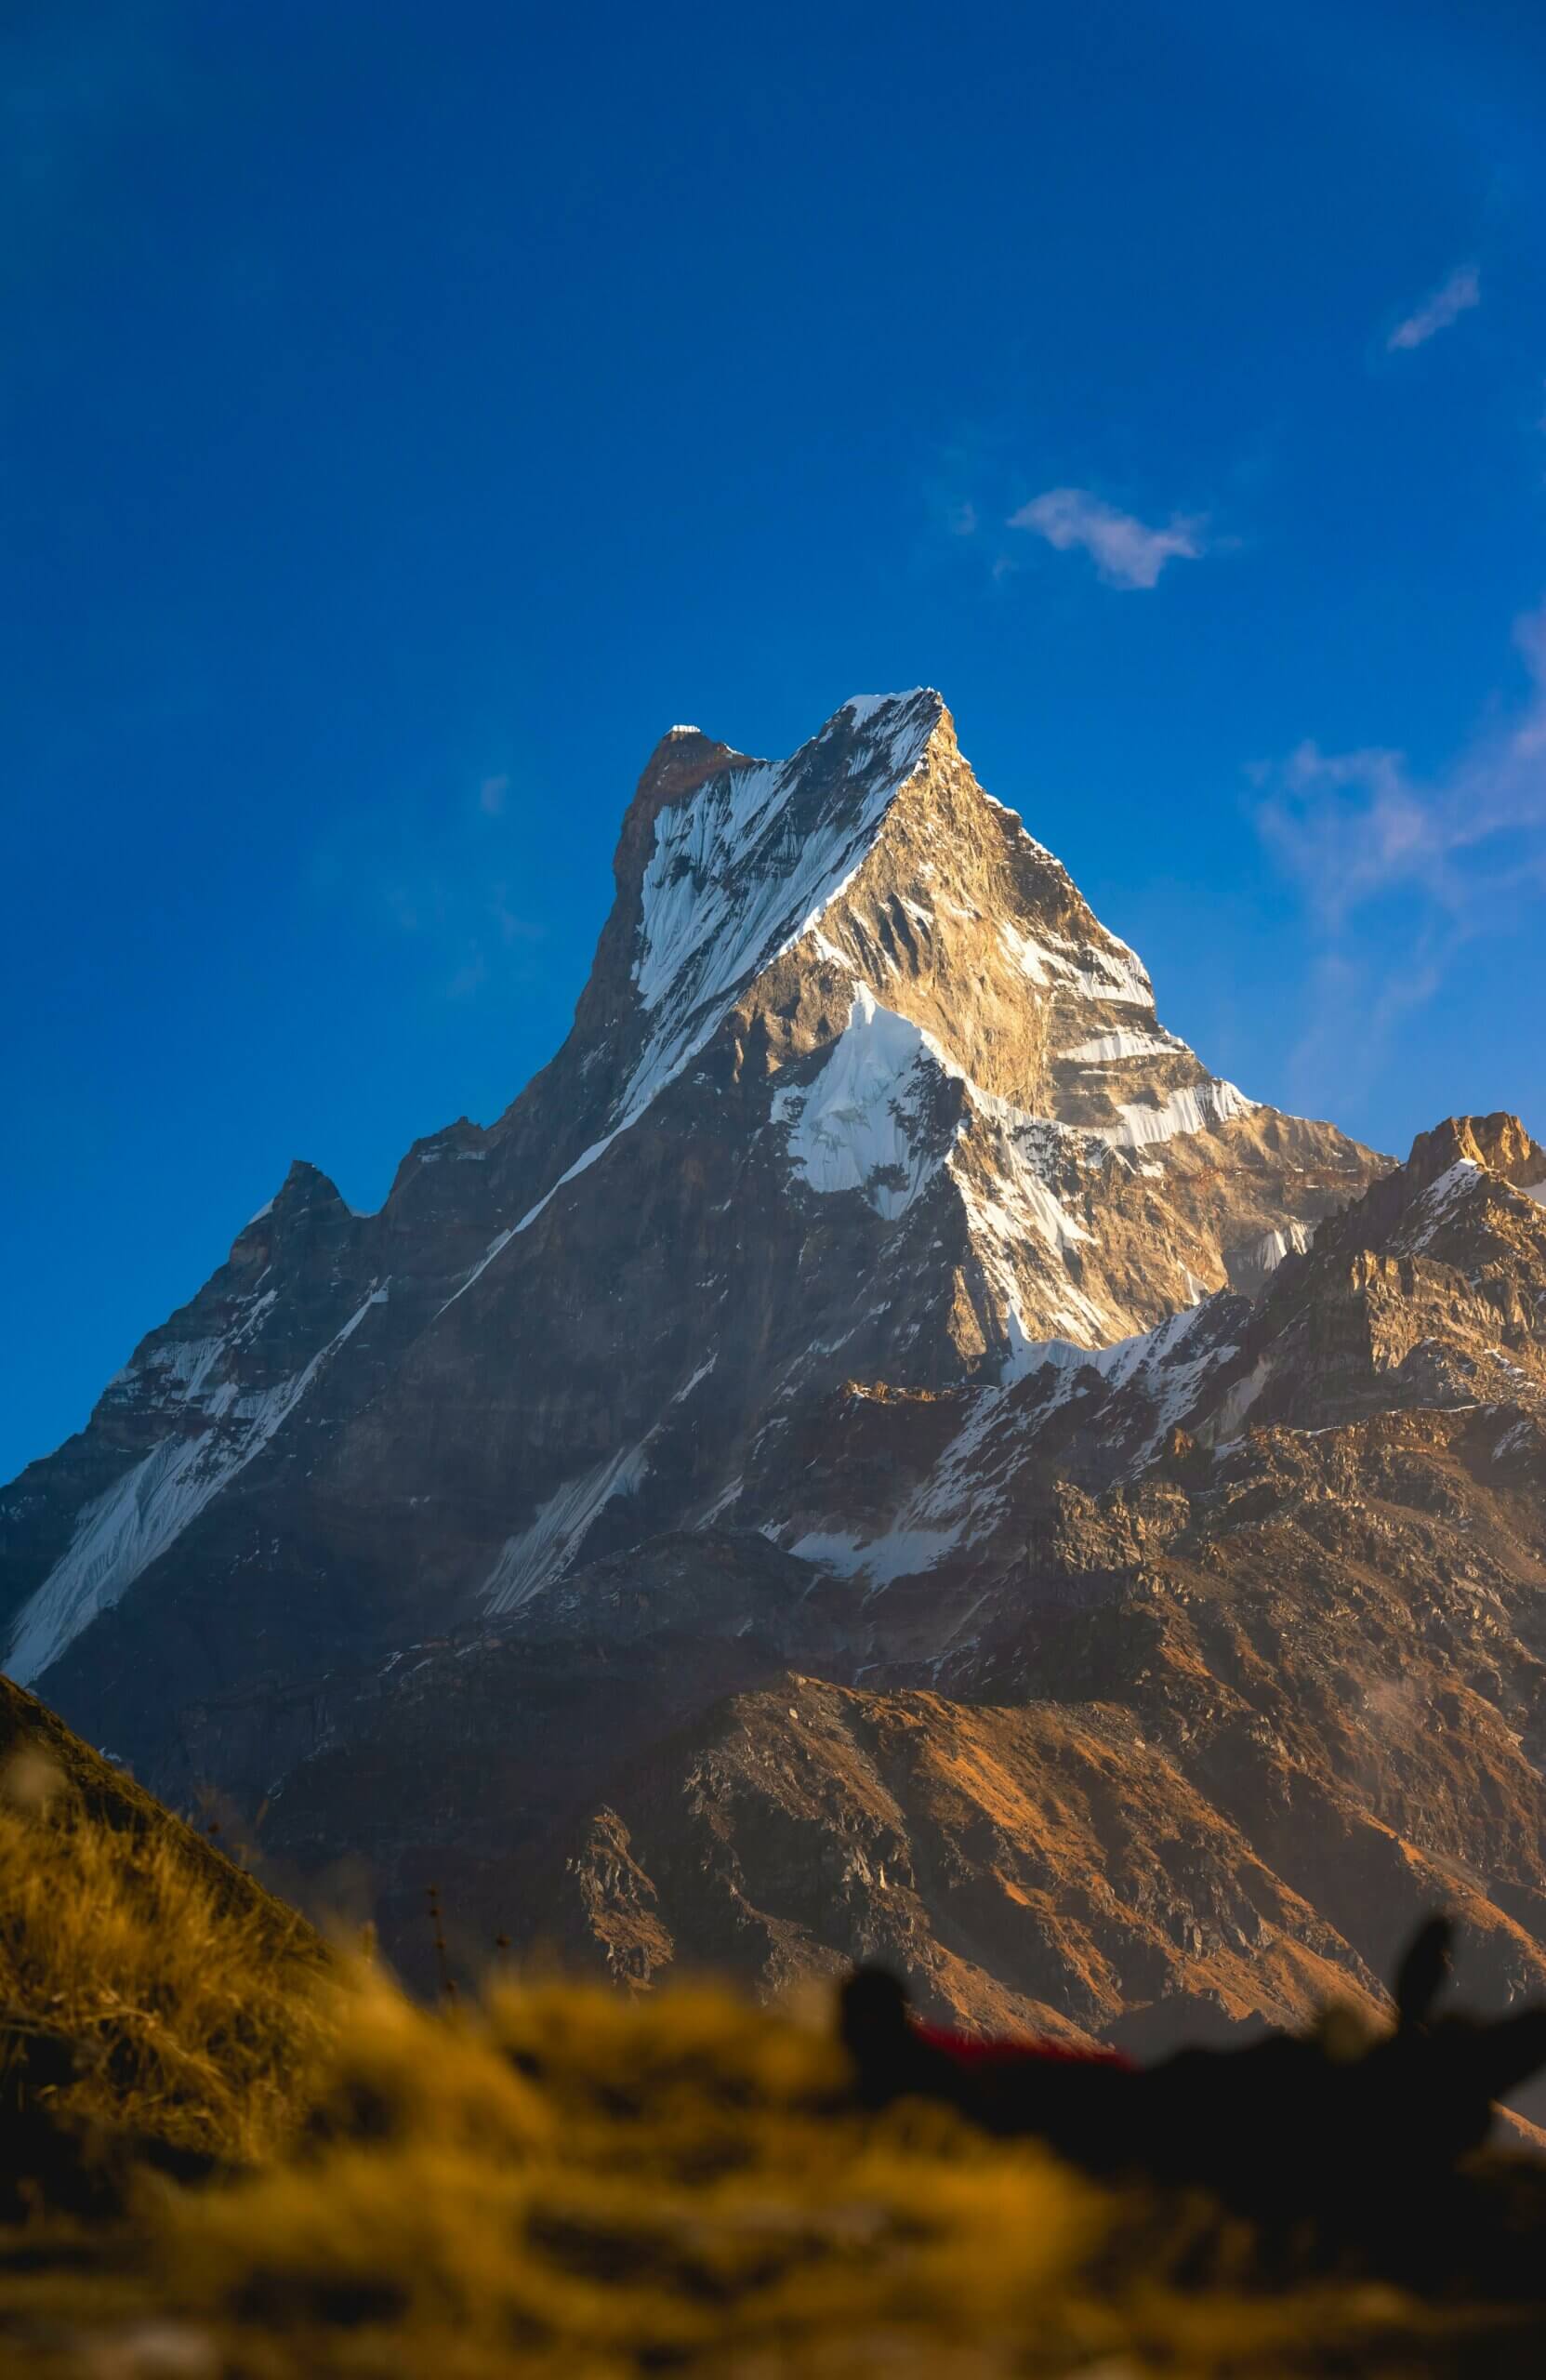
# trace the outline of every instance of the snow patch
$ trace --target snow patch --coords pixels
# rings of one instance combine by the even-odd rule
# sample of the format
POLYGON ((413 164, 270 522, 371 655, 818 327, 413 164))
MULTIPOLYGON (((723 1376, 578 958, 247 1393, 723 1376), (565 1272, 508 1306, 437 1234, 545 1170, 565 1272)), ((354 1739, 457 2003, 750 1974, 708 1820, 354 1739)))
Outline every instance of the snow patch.
POLYGON ((701 1363, 684 1384, 678 1389, 670 1401, 673 1406, 685 1401, 703 1379, 712 1372, 717 1363, 718 1351, 715 1350, 701 1363))
MULTIPOLYGON (((789 1125, 788 1154, 809 1188, 824 1196, 859 1189, 886 1221, 901 1217, 944 1164, 960 1196, 985 1274, 1006 1308, 1013 1308, 1019 1290, 1014 1251, 1030 1236, 1061 1257, 1092 1236, 1065 1209, 1046 1179, 1050 1158, 1064 1156, 1068 1135, 1057 1125, 1033 1117, 972 1082, 925 1029, 878 1003, 866 985, 853 985, 848 1023, 812 1086, 775 1091, 770 1113, 773 1123, 789 1125), (925 1138, 927 1102, 940 1078, 961 1083, 966 1104, 947 1148, 930 1148, 925 1138)), ((1065 1286, 1069 1328, 1101 1329, 1104 1318, 1071 1280, 1065 1286)))
POLYGON ((916 687, 903 693, 862 695, 850 698, 839 708, 849 716, 855 732, 862 729, 879 713, 894 706, 911 703, 927 694, 932 690, 916 687))
POLYGON ((1077 987, 1090 999, 1117 1004, 1129 1004, 1153 1011, 1155 1004, 1152 985, 1141 961, 1128 946, 1112 937, 1109 948, 1094 945, 1088 949, 1087 963, 1077 970, 1077 987))
MULTIPOLYGON (((376 1288, 302 1371, 264 1390, 239 1392, 234 1383, 223 1382, 204 1408, 213 1425, 194 1435, 169 1436, 80 1513, 69 1549, 19 1613, 5 1671, 18 1685, 32 1686, 101 1611, 113 1607, 135 1580, 166 1551, 212 1500, 269 1444, 308 1391, 319 1371, 352 1334, 374 1305, 386 1302, 386 1288, 376 1288)), ((209 1368, 209 1346, 223 1349, 225 1342, 188 1342, 174 1351, 169 1372, 201 1384, 209 1368)))
POLYGON ((1271 1380, 1275 1368, 1271 1356, 1264 1354, 1249 1373, 1232 1384, 1199 1435, 1208 1445, 1222 1445, 1236 1437, 1248 1414, 1257 1402, 1271 1380))
POLYGON ((1047 945, 1022 932, 1006 921, 1000 921, 998 931, 999 944, 1022 972, 1037 985, 1045 987, 1052 982, 1056 973, 1067 972, 1065 965, 1047 945))
POLYGON ((1117 1031, 1092 1038, 1058 1053, 1065 1062, 1088 1065, 1101 1065, 1150 1056, 1173 1056, 1185 1048, 1168 1033, 1144 1034, 1117 1031))
POLYGON ((773 1122, 791 1122, 787 1153, 811 1188, 823 1196, 861 1189, 882 1218, 892 1221, 905 1211, 936 1169, 938 1159, 918 1146, 923 1109, 938 1063, 921 1028, 877 1003, 866 985, 853 989, 847 1026, 835 1042, 815 1082, 805 1091, 791 1086, 775 1092, 771 1112, 773 1122))
POLYGON ((664 1038, 693 1029, 693 1018, 709 1001, 724 1004, 791 933, 804 930, 833 897, 898 790, 915 770, 938 713, 910 697, 866 697, 846 707, 859 726, 891 714, 891 733, 875 737, 867 769, 851 763, 840 790, 859 797, 829 804, 810 833, 801 833, 786 815, 792 797, 808 780, 813 756, 810 746, 786 762, 747 764, 712 778, 688 800, 661 811, 641 889, 641 918, 634 976, 644 1009, 676 1008, 664 1038))
MULTIPOLYGON (((1080 943, 1056 934, 1045 942, 1001 920, 998 930, 1000 945, 1024 974, 1040 988, 1063 989, 1096 1002, 1139 1006, 1152 1012, 1155 1004, 1152 986, 1143 964, 1127 945, 1099 928, 1103 941, 1080 943)), ((1174 1047, 1168 1039, 1161 1047, 1174 1047)))
POLYGON ((1429 1245, 1447 1220, 1451 1208, 1477 1183, 1483 1170, 1473 1158, 1460 1157, 1430 1184, 1417 1202, 1410 1221, 1420 1225, 1415 1231, 1408 1225, 1402 1235, 1408 1248, 1414 1251, 1429 1245))
POLYGON ((886 1585, 900 1578, 916 1576, 931 1569, 959 1543, 959 1527, 937 1529, 898 1527, 863 1543, 848 1533, 809 1531, 786 1549, 796 1555, 843 1577, 863 1577, 873 1586, 886 1585))
POLYGON ((1231 1250, 1226 1260, 1232 1283, 1242 1294, 1258 1295, 1268 1279, 1290 1255, 1307 1252, 1313 1241, 1315 1224, 1291 1219, 1287 1224, 1270 1231, 1252 1242, 1231 1250))
POLYGON ((1180 1135, 1198 1132, 1255 1111, 1259 1104, 1225 1080, 1209 1078, 1199 1084, 1174 1091, 1159 1103, 1139 1102, 1118 1104, 1119 1124, 1090 1128, 1112 1145, 1139 1149, 1165 1143, 1180 1135))
POLYGON ((505 1614, 521 1607, 568 1569, 587 1531, 602 1508, 615 1497, 634 1494, 648 1471, 648 1460, 641 1447, 622 1449, 562 1488, 540 1507, 528 1527, 508 1540, 482 1592, 490 1614, 505 1614))
POLYGON ((1144 1453, 1157 1446, 1167 1430, 1194 1403, 1209 1373, 1238 1352, 1235 1345, 1193 1347, 1193 1336, 1210 1302, 1178 1310, 1152 1329, 1103 1346, 1090 1348, 1062 1340, 1025 1344, 1004 1371, 1005 1383, 1047 1368, 1063 1377, 1049 1411, 1074 1395, 1081 1373, 1092 1369, 1112 1391, 1135 1386, 1156 1402, 1156 1418, 1144 1453))
POLYGON ((526 1229, 542 1213, 557 1191, 590 1168, 635 1117, 629 1117, 614 1130, 588 1146, 548 1190, 521 1219, 511 1231, 506 1234, 498 1245, 526 1229))

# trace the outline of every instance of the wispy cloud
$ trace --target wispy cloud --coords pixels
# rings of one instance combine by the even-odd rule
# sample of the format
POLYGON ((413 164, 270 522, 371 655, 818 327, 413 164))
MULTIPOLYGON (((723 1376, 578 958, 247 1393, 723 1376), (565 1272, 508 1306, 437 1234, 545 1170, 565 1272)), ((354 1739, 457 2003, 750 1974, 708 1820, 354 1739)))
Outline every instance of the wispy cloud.
POLYGON ((1337 928, 1368 901, 1400 890, 1417 890, 1439 910, 1461 921, 1520 885, 1546 887, 1546 610, 1545 606, 1516 623, 1515 641, 1529 675, 1529 693, 1507 722, 1488 724, 1445 774, 1427 783, 1416 775, 1400 751, 1377 747, 1332 756, 1308 741, 1266 777, 1271 789, 1257 813, 1262 833, 1328 927, 1337 928))
POLYGON ((499 816, 504 811, 509 786, 509 774, 500 774, 483 778, 479 788, 479 806, 486 815, 499 816))
POLYGON ((1386 343, 1389 352, 1418 348, 1452 324, 1462 313, 1481 304, 1479 271, 1473 263, 1458 267, 1445 282, 1390 333, 1386 343))
POLYGON ((1546 898, 1546 610, 1545 606, 1515 623, 1515 642, 1527 669, 1527 690, 1506 715, 1494 714, 1447 770, 1425 779, 1398 750, 1378 747, 1333 755, 1306 741, 1284 761, 1255 773, 1262 790, 1255 819, 1264 840, 1305 900, 1321 942, 1311 982, 1307 1028, 1294 1059, 1296 1076, 1320 1084, 1347 1073, 1348 1050, 1357 1045, 1371 1073, 1381 1044, 1401 1015, 1434 996, 1462 947, 1483 933, 1506 929, 1524 906, 1546 898), (1381 972, 1370 964, 1371 939, 1359 921, 1377 903, 1401 899, 1400 961, 1381 972))
POLYGON ((1203 519, 1175 515, 1164 528, 1149 527, 1135 516, 1122 512, 1083 488, 1063 487, 1046 491, 1012 513, 1008 525, 1037 533, 1057 550, 1082 549, 1090 553, 1103 581, 1127 589, 1153 588, 1169 560, 1200 558, 1205 549, 1201 537, 1203 519))

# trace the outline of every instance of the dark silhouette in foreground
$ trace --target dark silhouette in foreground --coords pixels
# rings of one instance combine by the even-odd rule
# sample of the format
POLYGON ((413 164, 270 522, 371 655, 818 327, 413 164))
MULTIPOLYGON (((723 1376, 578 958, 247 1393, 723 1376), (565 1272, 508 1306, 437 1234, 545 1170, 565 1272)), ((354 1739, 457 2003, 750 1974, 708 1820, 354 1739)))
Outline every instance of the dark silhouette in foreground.
POLYGON ((903 1985, 884 1968, 860 1966, 841 1990, 840 2027, 863 2104, 877 2109, 908 2097, 941 2102, 998 2136, 1034 2136, 1093 2176, 1205 2188, 1230 2211, 1271 2224, 1304 2220, 1320 2227, 1326 2244, 1376 2254, 1388 2266, 1418 2265, 1434 2225, 1455 2221, 1457 2166, 1488 2136, 1496 2103, 1546 2062, 1546 2006, 1491 2022, 1434 2011, 1451 1962, 1452 1926, 1434 1917, 1416 1935, 1395 1978, 1396 2024, 1375 2037, 1334 2013, 1303 2036, 1276 2032, 1237 2050, 1187 2049, 1143 2069, 1110 2053, 1081 2054, 1033 2043, 971 2040, 921 2025, 911 2016, 903 1985))

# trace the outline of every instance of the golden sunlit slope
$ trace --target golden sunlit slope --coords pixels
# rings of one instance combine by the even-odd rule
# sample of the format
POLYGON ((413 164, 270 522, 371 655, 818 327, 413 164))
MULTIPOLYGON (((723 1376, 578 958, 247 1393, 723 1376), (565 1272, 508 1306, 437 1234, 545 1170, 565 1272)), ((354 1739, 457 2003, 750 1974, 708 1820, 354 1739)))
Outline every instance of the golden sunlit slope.
POLYGON ((292 2121, 297 2081, 323 2040, 324 1945, 301 1918, 72 1733, 38 1700, 0 1677, 0 2031, 8 2069, 47 2073, 47 2108, 58 2115, 220 2160, 244 2161, 270 2150, 292 2121))

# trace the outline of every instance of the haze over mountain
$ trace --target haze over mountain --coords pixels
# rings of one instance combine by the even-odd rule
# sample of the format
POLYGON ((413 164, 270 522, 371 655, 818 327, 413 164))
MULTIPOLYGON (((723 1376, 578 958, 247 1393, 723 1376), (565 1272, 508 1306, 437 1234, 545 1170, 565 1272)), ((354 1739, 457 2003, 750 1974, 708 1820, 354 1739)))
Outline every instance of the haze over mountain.
POLYGON ((434 1875, 470 1943, 505 1929, 643 1981, 684 1959, 733 1964, 773 1982, 870 1948, 903 1961, 937 2004, 1088 2032, 1306 2007, 1333 1980, 1368 1994, 1414 1913, 1438 1897, 1465 1901, 1497 1993, 1544 1984, 1538 1590, 1546 1575, 1546 1154, 1509 1117, 1441 1127, 1399 1169, 1336 1130, 1256 1104, 1161 1025, 1142 960, 1098 921, 1058 861, 976 783, 937 694, 851 700, 787 761, 754 761, 687 726, 659 743, 622 822, 614 900, 569 1039, 494 1126, 457 1122, 412 1147, 379 1213, 354 1215, 323 1174, 298 1162, 197 1297, 142 1342, 80 1435, 0 1495, 0 1598, 8 1671, 177 1801, 212 1788, 263 1818, 264 1841, 301 1870, 366 1861, 389 1934, 412 1960, 416 1894, 434 1875))

